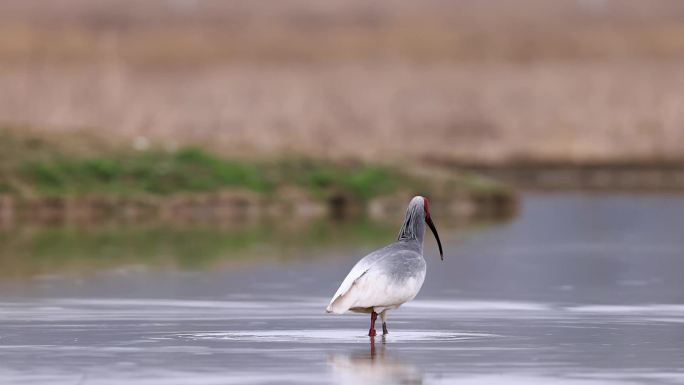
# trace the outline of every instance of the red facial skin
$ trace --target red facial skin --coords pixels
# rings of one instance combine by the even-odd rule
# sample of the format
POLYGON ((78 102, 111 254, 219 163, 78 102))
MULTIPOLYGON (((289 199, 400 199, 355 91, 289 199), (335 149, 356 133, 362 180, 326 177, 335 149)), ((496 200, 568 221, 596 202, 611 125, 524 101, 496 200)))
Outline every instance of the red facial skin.
POLYGON ((440 253, 440 259, 444 260, 443 259, 443 253, 440 240, 436 229, 430 217, 429 208, 429 203, 427 198, 424 198, 425 221, 434 235, 439 247, 440 253))

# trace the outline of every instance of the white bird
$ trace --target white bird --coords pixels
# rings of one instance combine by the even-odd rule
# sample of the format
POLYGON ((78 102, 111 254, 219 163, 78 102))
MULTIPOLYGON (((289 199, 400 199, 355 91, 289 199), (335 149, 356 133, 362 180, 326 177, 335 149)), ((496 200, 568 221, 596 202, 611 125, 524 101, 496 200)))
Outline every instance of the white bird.
POLYGON ((418 195, 410 201, 397 241, 367 255, 356 263, 344 280, 325 310, 329 313, 341 314, 349 310, 356 312, 371 314, 371 322, 368 336, 376 336, 375 323, 378 313, 382 317, 383 335, 388 333, 386 322, 386 312, 412 300, 418 293, 424 281, 426 272, 426 263, 423 257, 423 242, 426 222, 434 235, 438 243, 441 260, 443 260, 442 246, 436 229, 430 216, 428 199, 418 195))

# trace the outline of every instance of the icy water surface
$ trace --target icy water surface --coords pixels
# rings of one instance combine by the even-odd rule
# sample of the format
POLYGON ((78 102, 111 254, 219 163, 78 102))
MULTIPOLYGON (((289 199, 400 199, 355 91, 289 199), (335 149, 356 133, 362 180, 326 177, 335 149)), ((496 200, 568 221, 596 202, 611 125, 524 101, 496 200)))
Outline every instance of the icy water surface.
POLYGON ((366 315, 324 315, 327 300, 359 255, 339 248, 317 255, 285 260, 254 257, 241 263, 213 264, 207 269, 162 269, 130 265, 106 268, 84 275, 55 274, 2 280, 0 311, 0 382, 4 384, 350 384, 653 384, 684 384, 684 197, 634 196, 592 196, 572 195, 528 195, 516 220, 500 226, 444 231, 445 261, 440 263, 431 235, 426 237, 428 272, 423 290, 415 301, 389 314, 390 335, 368 339, 366 315))

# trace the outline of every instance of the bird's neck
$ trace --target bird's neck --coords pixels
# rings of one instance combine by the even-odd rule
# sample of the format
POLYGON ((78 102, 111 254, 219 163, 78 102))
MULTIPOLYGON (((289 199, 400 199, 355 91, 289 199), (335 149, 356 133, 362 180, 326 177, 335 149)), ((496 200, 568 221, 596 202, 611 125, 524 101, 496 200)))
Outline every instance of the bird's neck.
POLYGON ((405 220, 400 230, 398 238, 399 241, 407 241, 414 240, 418 242, 422 247, 424 237, 425 227, 425 221, 422 212, 414 212, 408 211, 405 220))

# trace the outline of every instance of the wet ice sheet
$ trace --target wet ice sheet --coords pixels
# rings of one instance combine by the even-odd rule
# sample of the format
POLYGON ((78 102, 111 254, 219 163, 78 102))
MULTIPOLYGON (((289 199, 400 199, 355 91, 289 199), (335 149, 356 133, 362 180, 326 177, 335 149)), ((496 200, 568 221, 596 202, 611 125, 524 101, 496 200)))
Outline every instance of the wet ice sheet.
POLYGON ((321 314, 321 298, 299 299, 295 301, 205 301, 157 299, 61 299, 0 303, 0 373, 5 383, 108 384, 128 382, 158 384, 178 383, 213 384, 252 383, 447 383, 484 384, 504 380, 508 383, 548 383, 552 380, 559 384, 630 383, 684 383, 684 350, 682 346, 684 306, 673 304, 647 304, 628 306, 584 305, 580 306, 524 302, 435 300, 417 301, 396 312, 390 320, 390 335, 371 340, 366 335, 366 316, 336 316, 321 314))
POLYGON ((519 218, 504 226, 455 234, 443 231, 446 259, 441 263, 429 235, 426 244, 428 267, 427 280, 417 300, 389 314, 390 335, 384 340, 377 336, 372 346, 366 334, 368 318, 362 315, 324 315, 327 300, 358 256, 346 251, 339 258, 247 265, 238 270, 186 271, 152 271, 124 268, 77 279, 57 275, 28 281, 0 283, 0 383, 7 384, 344 384, 582 384, 684 384, 684 236, 684 197, 555 195, 526 197, 519 218))

